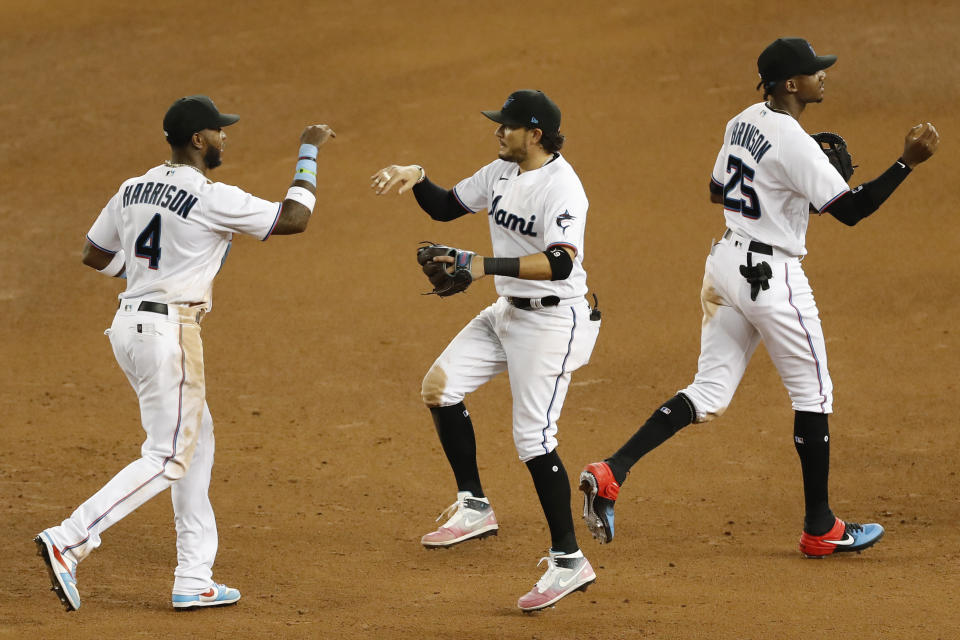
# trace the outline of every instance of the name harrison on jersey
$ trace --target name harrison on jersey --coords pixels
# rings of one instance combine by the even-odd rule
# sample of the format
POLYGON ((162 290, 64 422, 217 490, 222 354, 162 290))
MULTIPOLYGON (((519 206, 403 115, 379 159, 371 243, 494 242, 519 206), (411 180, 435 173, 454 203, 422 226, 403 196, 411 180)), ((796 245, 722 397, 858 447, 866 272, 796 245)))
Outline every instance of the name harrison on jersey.
POLYGON ((746 149, 758 163, 772 146, 772 143, 766 140, 764 135, 753 124, 738 122, 732 127, 729 144, 740 146, 746 149))
POLYGON ((185 219, 199 198, 174 185, 162 183, 147 182, 128 185, 123 192, 123 207, 133 204, 147 204, 159 206, 168 209, 177 215, 185 219))

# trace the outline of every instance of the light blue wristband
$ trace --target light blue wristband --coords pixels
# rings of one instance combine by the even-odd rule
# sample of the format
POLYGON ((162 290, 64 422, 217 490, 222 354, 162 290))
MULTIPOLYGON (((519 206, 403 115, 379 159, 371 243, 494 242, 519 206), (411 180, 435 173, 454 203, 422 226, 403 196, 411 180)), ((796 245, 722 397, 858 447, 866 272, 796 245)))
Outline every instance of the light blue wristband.
POLYGON ((298 161, 296 166, 294 180, 304 180, 316 187, 317 183, 317 164, 316 160, 318 153, 318 146, 304 143, 300 147, 298 161))

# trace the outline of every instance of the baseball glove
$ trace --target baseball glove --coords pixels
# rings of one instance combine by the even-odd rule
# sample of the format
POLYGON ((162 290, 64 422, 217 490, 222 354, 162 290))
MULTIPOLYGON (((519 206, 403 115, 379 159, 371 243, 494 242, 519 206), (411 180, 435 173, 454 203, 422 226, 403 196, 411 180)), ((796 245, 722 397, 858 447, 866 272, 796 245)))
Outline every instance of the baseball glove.
POLYGON ((431 293, 443 297, 447 297, 464 291, 472 284, 471 263, 476 253, 430 242, 423 242, 417 251, 417 259, 423 271, 433 286, 431 293), (448 256, 454 259, 454 263, 434 262, 434 257, 448 256))
POLYGON ((849 181, 853 174, 856 166, 852 164, 852 157, 848 150, 845 140, 838 134, 830 132, 820 132, 811 136, 820 146, 832 165, 836 168, 845 181, 849 181))

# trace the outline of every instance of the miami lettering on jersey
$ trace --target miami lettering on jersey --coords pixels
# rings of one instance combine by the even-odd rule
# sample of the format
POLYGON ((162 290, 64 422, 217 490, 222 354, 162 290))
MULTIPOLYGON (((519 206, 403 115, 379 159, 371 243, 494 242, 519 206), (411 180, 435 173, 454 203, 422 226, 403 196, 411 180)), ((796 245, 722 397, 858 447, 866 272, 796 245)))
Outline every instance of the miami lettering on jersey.
POLYGON ((772 145, 759 130, 757 127, 750 123, 738 122, 732 128, 730 136, 729 144, 739 146, 745 148, 758 163, 762 158, 772 146, 772 145))
POLYGON ((546 164, 535 170, 520 172, 517 163, 496 159, 454 186, 454 193, 464 207, 475 212, 486 209, 493 253, 497 257, 515 257, 544 252, 555 246, 568 246, 575 252, 572 271, 565 280, 527 280, 495 275, 495 286, 499 295, 532 298, 555 296, 565 300, 585 295, 587 276, 583 266, 584 246, 584 230, 589 204, 581 183, 574 170, 560 154, 555 154, 546 164))
POLYGON ((147 204, 159 206, 168 209, 179 216, 185 219, 199 198, 174 185, 156 182, 130 184, 124 188, 122 199, 124 207, 134 204, 147 204))
POLYGON ((537 232, 533 230, 534 224, 536 220, 536 215, 532 215, 529 221, 524 218, 498 208, 502 195, 494 198, 488 211, 488 215, 491 216, 495 223, 500 226, 511 231, 516 231, 523 235, 531 237, 537 237, 537 232))

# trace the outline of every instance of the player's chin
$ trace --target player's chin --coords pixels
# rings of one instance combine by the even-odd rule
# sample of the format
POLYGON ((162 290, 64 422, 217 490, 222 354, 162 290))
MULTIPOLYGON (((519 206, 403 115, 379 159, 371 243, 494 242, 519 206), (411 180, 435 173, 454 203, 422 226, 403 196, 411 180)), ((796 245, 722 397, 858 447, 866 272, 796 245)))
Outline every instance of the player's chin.
POLYGON ((208 150, 204 156, 204 163, 207 169, 214 169, 218 167, 222 164, 222 154, 221 150, 211 147, 208 150))
POLYGON ((498 153, 498 158, 505 161, 519 163, 523 159, 520 154, 508 150, 503 147, 498 153))

